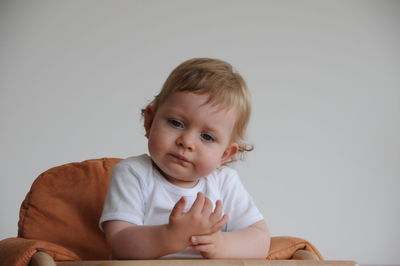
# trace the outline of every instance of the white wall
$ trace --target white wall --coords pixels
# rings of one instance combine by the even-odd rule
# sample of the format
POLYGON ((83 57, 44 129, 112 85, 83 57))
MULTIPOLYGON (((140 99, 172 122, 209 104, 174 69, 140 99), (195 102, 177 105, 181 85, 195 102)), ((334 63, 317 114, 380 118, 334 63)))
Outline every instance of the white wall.
POLYGON ((243 180, 264 215, 273 235, 291 235, 305 238, 315 244, 328 260, 353 260, 366 264, 399 264, 400 214, 400 60, 400 1, 96 1, 13 1, 0 2, 0 165, 2 172, 0 183, 0 239, 16 235, 19 206, 35 177, 48 168, 69 162, 101 157, 125 157, 146 152, 139 111, 159 89, 172 68, 185 59, 202 56, 221 58, 232 63, 246 79, 253 95, 254 113, 249 130, 249 140, 256 145, 256 150, 248 155, 247 161, 237 165, 243 180))

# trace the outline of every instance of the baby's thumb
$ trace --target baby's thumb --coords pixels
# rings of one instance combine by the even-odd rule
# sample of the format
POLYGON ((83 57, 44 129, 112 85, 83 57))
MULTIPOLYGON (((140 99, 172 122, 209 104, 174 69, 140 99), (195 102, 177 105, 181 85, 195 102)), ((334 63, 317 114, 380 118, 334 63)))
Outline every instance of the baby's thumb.
POLYGON ((183 211, 185 206, 186 200, 186 198, 185 197, 181 197, 175 205, 171 212, 171 216, 176 216, 182 214, 183 211))

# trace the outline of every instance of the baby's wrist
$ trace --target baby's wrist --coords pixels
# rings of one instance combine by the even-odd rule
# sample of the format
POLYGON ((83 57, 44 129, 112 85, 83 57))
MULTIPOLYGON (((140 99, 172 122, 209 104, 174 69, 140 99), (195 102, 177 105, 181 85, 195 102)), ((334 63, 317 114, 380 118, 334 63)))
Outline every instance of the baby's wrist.
POLYGON ((225 235, 224 232, 219 231, 214 234, 215 238, 215 244, 214 242, 216 249, 215 247, 214 255, 213 253, 214 258, 225 258, 225 255, 223 254, 224 250, 223 250, 222 246, 224 242, 225 235))
POLYGON ((169 251, 169 254, 176 253, 182 250, 190 245, 189 238, 187 237, 182 236, 182 233, 177 232, 168 224, 164 225, 163 225, 161 238, 162 244, 165 249, 169 251))

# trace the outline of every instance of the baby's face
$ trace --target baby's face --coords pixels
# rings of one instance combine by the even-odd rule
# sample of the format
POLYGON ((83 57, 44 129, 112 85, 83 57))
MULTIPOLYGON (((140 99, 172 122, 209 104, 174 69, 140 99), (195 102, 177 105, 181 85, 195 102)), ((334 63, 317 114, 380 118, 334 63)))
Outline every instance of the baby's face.
POLYGON ((188 92, 177 92, 170 96, 159 108, 155 114, 149 114, 145 115, 145 122, 150 121, 147 131, 149 152, 152 159, 167 180, 176 185, 183 187, 193 187, 197 182, 199 178, 206 176, 222 164, 230 159, 237 151, 237 145, 231 142, 231 136, 236 119, 236 112, 232 109, 221 109, 219 105, 204 104, 208 99, 208 95, 200 95, 188 92))

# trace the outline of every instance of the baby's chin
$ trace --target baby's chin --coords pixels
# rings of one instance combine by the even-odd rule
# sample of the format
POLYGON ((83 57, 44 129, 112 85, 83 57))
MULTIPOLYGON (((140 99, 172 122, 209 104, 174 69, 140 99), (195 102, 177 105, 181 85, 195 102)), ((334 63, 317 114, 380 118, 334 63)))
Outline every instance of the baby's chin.
POLYGON ((191 188, 195 186, 196 186, 199 181, 199 179, 190 179, 178 178, 174 178, 170 176, 165 176, 164 174, 165 179, 169 182, 177 186, 187 188, 191 188))
POLYGON ((164 167, 162 168, 157 165, 158 164, 153 163, 156 167, 162 176, 171 183, 191 183, 195 182, 197 183, 199 178, 190 176, 191 177, 177 173, 175 172, 177 171, 171 171, 171 169, 165 168, 164 167))

